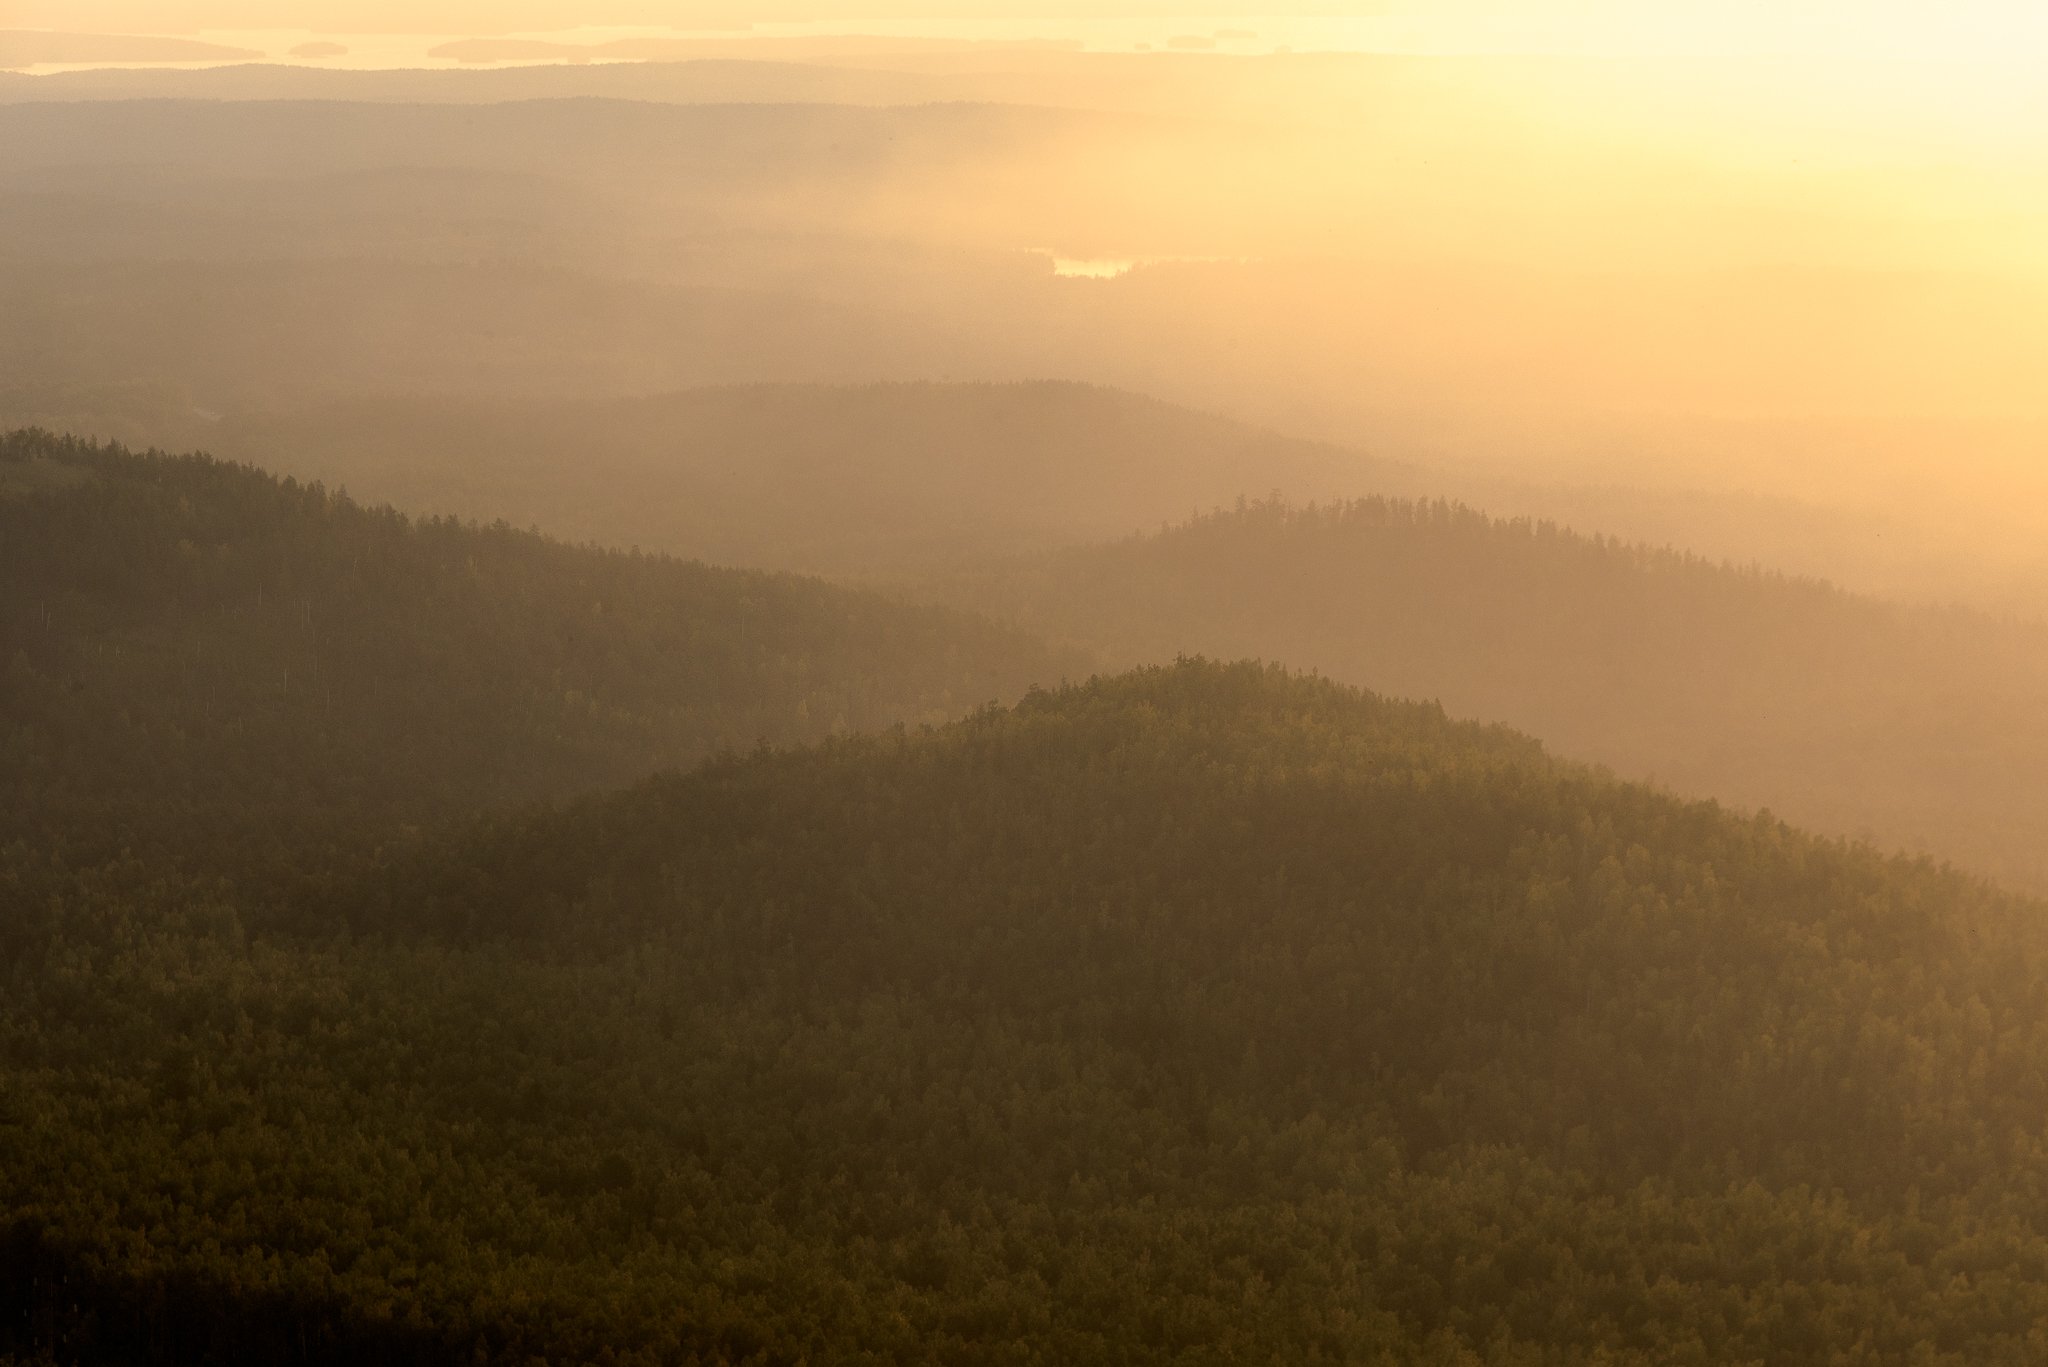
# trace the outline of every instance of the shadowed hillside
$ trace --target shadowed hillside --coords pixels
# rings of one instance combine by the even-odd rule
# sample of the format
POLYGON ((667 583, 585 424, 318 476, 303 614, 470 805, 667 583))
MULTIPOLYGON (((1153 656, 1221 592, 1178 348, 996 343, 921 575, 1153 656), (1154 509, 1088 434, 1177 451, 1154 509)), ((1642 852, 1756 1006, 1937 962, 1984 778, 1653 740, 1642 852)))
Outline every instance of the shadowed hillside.
POLYGON ((913 609, 799 578, 579 548, 504 527, 407 518, 208 458, 147 457, 28 432, 0 440, 0 639, 7 641, 0 839, 28 833, 117 850, 129 840, 167 840, 184 849, 206 835, 270 842, 418 822, 618 783, 722 749, 815 738, 850 729, 942 719, 1064 673, 1063 665, 1030 640, 953 612, 913 609))
POLYGON ((422 844, 341 893, 357 938, 247 940, 234 900, 133 886, 115 875, 33 881, 48 937, 8 958, 0 1010, 0 1182, 41 1231, 7 1244, 6 1337, 30 1350, 60 1271, 73 1333, 120 1345, 171 1331, 232 1358, 300 1338, 321 1362, 402 1351, 407 1361, 1055 1361, 2024 1363, 2039 1349, 2048 1212, 2030 1182, 2048 1090, 2043 910, 1955 877, 1597 777, 1510 733, 1257 667, 1189 664, 1040 695, 944 729, 726 761, 619 795, 422 844), (133 1314, 174 1287, 175 1314, 133 1314))

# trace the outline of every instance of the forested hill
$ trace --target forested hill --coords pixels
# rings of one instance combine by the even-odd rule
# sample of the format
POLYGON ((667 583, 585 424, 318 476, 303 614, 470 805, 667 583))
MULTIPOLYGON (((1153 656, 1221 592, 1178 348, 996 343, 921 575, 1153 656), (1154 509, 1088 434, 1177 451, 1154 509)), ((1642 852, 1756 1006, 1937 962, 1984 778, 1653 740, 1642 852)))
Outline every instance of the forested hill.
POLYGON ((611 544, 670 550, 726 564, 826 572, 893 570, 1104 540, 1237 499, 1278 490, 1296 499, 1411 488, 1418 476, 1400 463, 1272 432, 1116 389, 1073 383, 1010 384, 752 385, 709 387, 641 398, 580 400, 383 397, 225 416, 206 433, 212 448, 301 476, 345 481, 352 489, 419 511, 476 510, 611 544))
POLYGON ((797 741, 899 721, 937 721, 1058 677, 1065 666, 1028 639, 953 612, 912 609, 808 580, 572 547, 505 527, 413 520, 237 465, 126 452, 30 432, 0 438, 0 702, 0 841, 29 832, 106 847, 226 835, 281 844, 309 835, 430 820, 627 781, 725 748, 797 741))
POLYGON ((948 591, 955 600, 1085 644, 1113 662, 1171 658, 1180 652, 1271 658, 1400 696, 1438 698, 1452 713, 1504 722, 1539 736, 1559 752, 1735 804, 1768 808, 1801 824, 1948 858, 2040 891, 2048 882, 2048 630, 1964 611, 1900 608, 1806 582, 1575 533, 1546 523, 1499 520, 1457 505, 1374 499, 1309 508, 1264 502, 1198 518, 1164 532, 1013 565, 948 591))
POLYGON ((1599 777, 1512 735, 1265 668, 1190 663, 1040 695, 945 728, 730 759, 554 814, 511 817, 404 852, 352 891, 353 938, 249 938, 233 901, 130 892, 94 878, 37 890, 54 935, 0 962, 0 1196, 36 1230, 0 1244, 0 1351, 40 1349, 39 1325, 148 1361, 206 1350, 213 1360, 932 1362, 2007 1363, 2039 1361, 2048 1307, 2048 1201, 2039 1189, 2048 1093, 2048 917, 1979 883, 1599 777))

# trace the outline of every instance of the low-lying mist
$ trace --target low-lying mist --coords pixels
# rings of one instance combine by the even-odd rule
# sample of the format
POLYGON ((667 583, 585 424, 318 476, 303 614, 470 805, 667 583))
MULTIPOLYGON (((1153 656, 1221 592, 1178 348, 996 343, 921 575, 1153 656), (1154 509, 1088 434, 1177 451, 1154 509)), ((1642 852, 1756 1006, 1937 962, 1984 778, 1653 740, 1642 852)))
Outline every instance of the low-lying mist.
MULTIPOLYGON (((187 440, 151 414, 70 411, 48 394, 113 383, 166 386, 203 414, 402 392, 596 399, 731 383, 1074 378, 1119 386, 1441 470, 1444 489, 1602 529, 1584 489, 1632 488, 1657 512, 1625 515, 1617 529, 1904 594, 2039 609, 2043 419, 2032 378, 2048 355, 2039 238, 2042 143, 2026 134, 2034 95, 1996 72, 1759 61, 1133 55, 941 48, 832 57, 445 74, 237 68, 187 73, 86 73, 1 84, 5 414, 187 440), (1723 531, 1731 496, 1809 510, 1783 535, 1723 531), (1118 272, 1058 270, 1058 260, 1136 262, 1118 272), (1696 527, 1678 496, 1704 494, 1696 527)), ((1367 465, 1344 494, 1377 493, 1367 465)))

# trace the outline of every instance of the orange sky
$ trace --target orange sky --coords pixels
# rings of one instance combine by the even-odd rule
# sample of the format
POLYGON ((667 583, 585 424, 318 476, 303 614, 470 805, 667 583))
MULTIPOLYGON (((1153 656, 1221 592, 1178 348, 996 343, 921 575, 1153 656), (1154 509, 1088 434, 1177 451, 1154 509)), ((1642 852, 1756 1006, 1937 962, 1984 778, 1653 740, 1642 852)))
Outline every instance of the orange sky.
POLYGON ((1925 55, 1994 57, 2048 53, 2048 14, 2041 5, 2003 0, 1620 0, 1382 0, 1295 0, 1268 6, 1252 0, 795 0, 299 0, 0 0, 0 26, 109 32, 308 29, 367 32, 501 33, 551 31, 586 25, 639 25, 701 29, 790 22, 834 23, 1024 21, 1048 25, 1117 17, 1244 19, 1353 16, 1424 29, 1485 48, 1838 52, 1897 57, 1925 55))

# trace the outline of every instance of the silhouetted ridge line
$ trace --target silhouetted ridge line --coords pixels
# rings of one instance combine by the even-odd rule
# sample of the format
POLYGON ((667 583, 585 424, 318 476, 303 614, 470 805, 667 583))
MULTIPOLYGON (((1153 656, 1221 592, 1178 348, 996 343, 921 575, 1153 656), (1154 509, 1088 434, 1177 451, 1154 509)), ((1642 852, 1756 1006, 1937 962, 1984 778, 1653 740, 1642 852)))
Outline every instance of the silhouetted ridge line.
POLYGON ((1040 645, 956 611, 915 608, 788 574, 716 569, 657 556, 570 546, 504 525, 406 516, 204 456, 139 455, 37 432, 0 437, 0 619, 12 659, 4 682, 16 747, 0 788, 0 834, 188 851, 357 837, 618 783, 717 751, 893 723, 938 721, 1066 672, 1040 645))
POLYGON ((1558 751, 1693 795, 1777 811, 1809 826, 1954 860, 2027 888, 2048 888, 2038 833, 2048 816, 2048 726, 2038 700, 2048 694, 2048 629, 1962 609, 1909 607, 1848 592, 1825 582, 1570 530, 1550 521, 1496 518, 1459 503, 1381 497, 1311 506, 1256 500, 1111 543, 990 564, 935 581, 934 594, 1123 664, 1189 653, 1279 660, 1397 696, 1437 698, 1454 714, 1501 721, 1538 736, 1558 751))

